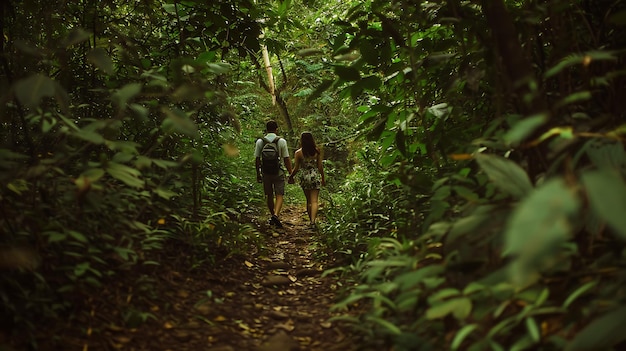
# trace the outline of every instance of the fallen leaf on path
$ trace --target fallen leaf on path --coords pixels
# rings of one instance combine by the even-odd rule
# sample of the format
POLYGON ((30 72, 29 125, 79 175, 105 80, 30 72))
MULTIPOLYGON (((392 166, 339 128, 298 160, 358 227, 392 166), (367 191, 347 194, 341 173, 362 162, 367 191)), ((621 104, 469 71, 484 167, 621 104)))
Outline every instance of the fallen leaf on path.
POLYGON ((122 344, 129 343, 132 339, 128 337, 124 336, 116 336, 115 339, 117 342, 122 344))
POLYGON ((278 328, 283 329, 290 332, 294 330, 295 328, 295 327, 292 320, 288 320, 287 322, 283 323, 276 324, 276 326, 274 327, 278 328))
POLYGON ((248 267, 250 268, 254 266, 254 264, 246 260, 245 262, 244 260, 244 264, 248 267))

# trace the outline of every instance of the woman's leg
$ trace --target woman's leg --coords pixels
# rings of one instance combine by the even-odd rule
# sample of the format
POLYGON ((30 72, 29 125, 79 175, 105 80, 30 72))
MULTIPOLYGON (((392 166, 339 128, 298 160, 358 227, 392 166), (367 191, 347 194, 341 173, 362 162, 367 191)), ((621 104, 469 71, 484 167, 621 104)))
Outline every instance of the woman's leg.
POLYGON ((311 204, 311 190, 305 189, 303 189, 304 194, 305 194, 307 205, 307 213, 310 220, 311 221, 312 221, 311 204))
POLYGON ((311 189, 313 190, 309 190, 309 196, 308 201, 310 204, 310 215, 311 223, 316 223, 316 219, 318 211, 318 199, 320 190, 318 189, 311 189))

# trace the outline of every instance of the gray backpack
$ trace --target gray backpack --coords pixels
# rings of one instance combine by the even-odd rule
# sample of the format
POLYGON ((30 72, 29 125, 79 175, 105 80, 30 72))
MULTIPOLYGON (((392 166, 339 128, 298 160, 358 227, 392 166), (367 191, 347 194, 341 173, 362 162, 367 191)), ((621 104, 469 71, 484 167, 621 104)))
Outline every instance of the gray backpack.
POLYGON ((264 144, 262 150, 261 154, 262 168, 262 173, 270 175, 278 175, 280 168, 280 153, 278 147, 278 142, 281 137, 277 137, 272 141, 270 142, 266 137, 262 138, 264 144))

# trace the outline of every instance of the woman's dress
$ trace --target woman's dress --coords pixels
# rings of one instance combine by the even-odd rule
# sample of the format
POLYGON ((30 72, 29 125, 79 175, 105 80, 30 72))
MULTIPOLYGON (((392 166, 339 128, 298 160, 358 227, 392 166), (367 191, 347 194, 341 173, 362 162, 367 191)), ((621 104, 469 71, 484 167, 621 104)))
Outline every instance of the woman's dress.
POLYGON ((297 174, 298 176, 298 180, 302 189, 307 190, 320 189, 321 185, 321 176, 318 170, 317 161, 317 155, 310 157, 304 157, 301 167, 301 171, 297 174))

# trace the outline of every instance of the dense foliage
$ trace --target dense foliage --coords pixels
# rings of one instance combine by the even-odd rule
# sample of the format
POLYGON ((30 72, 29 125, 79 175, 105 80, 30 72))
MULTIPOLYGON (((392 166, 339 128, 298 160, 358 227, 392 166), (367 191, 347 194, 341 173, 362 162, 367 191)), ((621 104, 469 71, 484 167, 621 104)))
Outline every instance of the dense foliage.
MULTIPOLYGON (((92 298, 98 290, 113 291, 128 281, 119 279, 131 271, 136 277, 128 288, 149 294, 160 263, 167 260, 180 261, 187 272, 219 255, 243 252, 262 243, 259 235, 246 219, 255 213, 256 184, 242 180, 239 170, 248 164, 237 157, 239 123, 228 101, 226 85, 233 81, 230 65, 221 59, 233 47, 242 52, 258 48, 259 25, 247 1, 232 7, 200 2, 173 3, 157 1, 10 1, 2 3, 2 100, 0 162, 1 191, 0 284, 2 325, 18 332, 35 332, 38 324, 63 317, 67 322, 87 318, 91 306, 106 302, 92 298), (209 29, 214 36, 202 35, 201 28, 209 29), (249 44, 240 40, 245 37, 252 38, 249 44)), ((122 325, 150 318, 150 313, 127 304, 121 306, 122 325)))
POLYGON ((626 225, 622 215, 626 199, 623 102, 617 97, 624 96, 624 31, 626 10, 624 1, 482 2, 436 1, 419 3, 374 1, 355 5, 340 24, 344 29, 333 41, 334 54, 349 61, 335 66, 336 80, 330 82, 361 106, 361 126, 378 145, 380 153, 373 166, 356 179, 348 179, 350 211, 343 215, 344 222, 334 228, 357 253, 348 271, 360 274, 353 289, 336 308, 361 311, 358 316, 345 315, 373 339, 393 344, 397 350, 463 349, 474 350, 566 349, 573 350, 619 349, 624 337, 617 327, 624 322, 623 288, 624 238, 626 225), (428 207, 420 195, 428 195, 428 207), (359 243, 369 244, 366 252, 359 243))
MULTIPOLYGON (((263 202, 253 175, 251 146, 269 116, 278 119, 291 148, 297 147, 300 131, 311 130, 324 150, 328 187, 322 192, 325 246, 344 266, 336 268, 354 281, 336 307, 373 341, 402 350, 456 349, 473 350, 517 350, 528 349, 611 350, 623 343, 625 262, 626 155, 624 151, 626 4, 623 0, 473 0, 327 2, 323 1, 84 0, 80 1, 7 0, 1 4, 0 137, 0 301, 1 327, 19 334, 36 333, 37 325, 69 314, 68 322, 85 319, 98 289, 132 288, 150 298, 151 277, 164 260, 178 260, 187 271, 211 263, 214 257, 248 252, 264 244, 254 225, 263 202), (261 53, 267 48, 276 81, 269 80, 261 53), (132 271, 133 287, 119 287, 119 277, 132 271)), ((150 312, 129 303, 119 306, 124 323, 130 327, 150 318, 150 312)))

